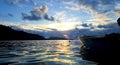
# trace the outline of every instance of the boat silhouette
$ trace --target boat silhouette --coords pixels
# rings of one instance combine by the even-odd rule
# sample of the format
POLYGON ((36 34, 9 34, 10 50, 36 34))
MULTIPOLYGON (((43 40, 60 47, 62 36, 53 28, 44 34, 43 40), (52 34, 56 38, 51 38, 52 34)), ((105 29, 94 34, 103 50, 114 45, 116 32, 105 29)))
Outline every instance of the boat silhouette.
MULTIPOLYGON (((81 46, 81 51, 80 52, 83 59, 92 61, 97 62, 98 62, 98 65, 120 65, 119 60, 118 60, 120 56, 120 34, 116 33, 111 33, 113 34, 109 34, 104 36, 90 37, 88 36, 79 38, 80 40, 83 44, 82 48, 81 46)), ((119 26, 120 26, 120 17, 117 21, 119 26)))

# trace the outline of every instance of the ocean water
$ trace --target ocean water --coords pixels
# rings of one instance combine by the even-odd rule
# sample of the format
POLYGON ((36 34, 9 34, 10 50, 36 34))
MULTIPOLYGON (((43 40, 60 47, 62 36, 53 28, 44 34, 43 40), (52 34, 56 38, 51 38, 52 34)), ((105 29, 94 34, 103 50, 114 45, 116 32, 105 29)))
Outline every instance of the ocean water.
POLYGON ((0 65, 96 65, 96 63, 95 62, 87 61, 82 59, 80 53, 80 48, 82 45, 79 40, 14 40, 10 41, 0 41, 0 65))

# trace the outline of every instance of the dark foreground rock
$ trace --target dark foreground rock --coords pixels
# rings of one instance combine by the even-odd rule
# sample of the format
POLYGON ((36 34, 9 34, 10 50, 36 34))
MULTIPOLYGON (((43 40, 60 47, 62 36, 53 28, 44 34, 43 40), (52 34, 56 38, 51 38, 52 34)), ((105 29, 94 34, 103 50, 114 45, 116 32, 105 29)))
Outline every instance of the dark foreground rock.
POLYGON ((116 34, 115 33, 107 35, 104 37, 84 37, 79 39, 83 42, 83 45, 81 49, 81 54, 83 59, 93 61, 98 62, 98 65, 120 65, 119 58, 120 60, 120 34, 116 34))

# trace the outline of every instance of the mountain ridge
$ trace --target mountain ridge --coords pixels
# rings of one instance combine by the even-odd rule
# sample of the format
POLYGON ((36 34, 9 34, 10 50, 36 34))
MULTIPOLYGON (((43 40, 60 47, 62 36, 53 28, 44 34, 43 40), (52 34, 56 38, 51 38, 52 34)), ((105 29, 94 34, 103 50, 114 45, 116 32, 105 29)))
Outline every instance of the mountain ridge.
POLYGON ((28 33, 23 31, 19 31, 15 30, 8 26, 2 25, 0 25, 0 40, 44 40, 46 39, 42 36, 30 33, 28 33))

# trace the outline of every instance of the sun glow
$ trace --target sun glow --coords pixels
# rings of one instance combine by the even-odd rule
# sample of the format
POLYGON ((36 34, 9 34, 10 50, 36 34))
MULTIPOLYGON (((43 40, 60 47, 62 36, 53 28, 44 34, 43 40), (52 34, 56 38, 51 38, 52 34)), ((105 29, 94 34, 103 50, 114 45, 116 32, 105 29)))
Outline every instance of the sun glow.
MULTIPOLYGON (((52 31, 52 29, 55 29, 59 31, 66 31, 71 30, 76 28, 74 27, 80 23, 78 22, 63 22, 59 23, 53 22, 55 23, 51 23, 42 25, 33 25, 35 24, 31 25, 18 25, 19 27, 20 28, 28 30, 36 30, 34 29, 41 30, 52 31)), ((65 34, 64 36, 68 38, 67 34, 66 36, 65 34)))
POLYGON ((56 23, 48 24, 47 27, 50 28, 56 29, 60 31, 65 31, 70 30, 75 28, 75 25, 79 24, 76 22, 63 22, 61 23, 56 23))

